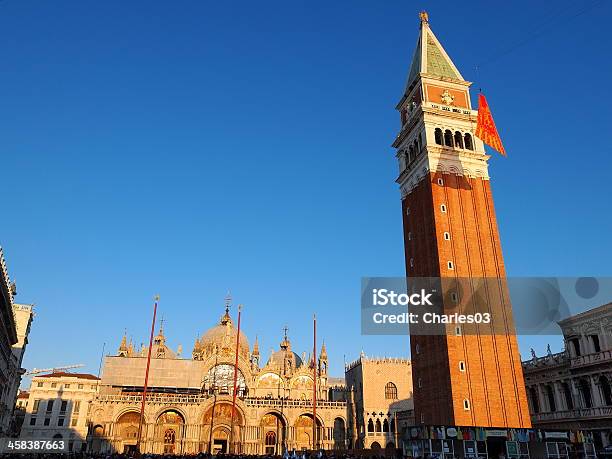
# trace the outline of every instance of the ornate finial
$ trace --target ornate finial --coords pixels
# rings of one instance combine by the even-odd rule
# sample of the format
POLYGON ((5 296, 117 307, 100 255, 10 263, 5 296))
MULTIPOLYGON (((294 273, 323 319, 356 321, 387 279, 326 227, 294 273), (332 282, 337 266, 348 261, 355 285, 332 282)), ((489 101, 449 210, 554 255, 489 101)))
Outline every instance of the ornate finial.
POLYGON ((228 289, 228 292, 225 298, 225 312, 221 319, 221 324, 224 325, 232 325, 231 316, 230 318, 229 310, 232 298, 230 293, 228 289))
POLYGON ((118 351, 118 355, 121 356, 126 356, 127 354, 128 349, 127 340, 127 329, 125 329, 124 332, 118 351))
POLYGON ((229 314, 229 310, 232 298, 231 295, 230 291, 228 289, 228 292, 225 298, 225 308, 226 314, 229 314))
POLYGON ((155 302, 158 302, 160 298, 160 297, 159 295, 155 295, 153 299, 154 299, 155 302))
POLYGON ((419 14, 420 19, 421 23, 428 23, 428 13, 425 11, 421 11, 419 14))
POLYGON ((288 337, 288 328, 286 325, 283 328, 283 330, 284 334, 283 339, 280 344, 280 348, 286 351, 290 349, 290 343, 288 337))

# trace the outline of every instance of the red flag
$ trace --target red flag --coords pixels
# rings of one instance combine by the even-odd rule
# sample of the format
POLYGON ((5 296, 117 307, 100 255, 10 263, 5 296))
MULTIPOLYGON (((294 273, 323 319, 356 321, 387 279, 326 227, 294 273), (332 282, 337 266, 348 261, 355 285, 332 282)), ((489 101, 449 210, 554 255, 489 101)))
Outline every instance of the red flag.
POLYGON ((479 94, 479 102, 476 131, 475 130, 475 135, 488 145, 506 157, 506 153, 496 127, 489 107, 485 97, 483 94, 479 94))

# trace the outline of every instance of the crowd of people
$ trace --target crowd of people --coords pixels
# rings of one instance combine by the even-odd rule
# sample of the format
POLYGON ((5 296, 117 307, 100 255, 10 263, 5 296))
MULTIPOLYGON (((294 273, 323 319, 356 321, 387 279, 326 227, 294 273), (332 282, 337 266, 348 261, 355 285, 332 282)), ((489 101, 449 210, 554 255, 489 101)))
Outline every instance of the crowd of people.
POLYGON ((182 455, 161 455, 145 454, 138 456, 117 453, 107 454, 80 453, 50 454, 41 453, 37 454, 17 454, 13 453, 0 455, 0 458, 37 459, 183 459, 284 459, 355 459, 359 458, 364 459, 382 459, 382 456, 359 456, 347 453, 338 453, 321 451, 316 453, 302 452, 281 456, 273 455, 245 455, 223 454, 212 455, 203 453, 191 455, 186 454, 182 455))

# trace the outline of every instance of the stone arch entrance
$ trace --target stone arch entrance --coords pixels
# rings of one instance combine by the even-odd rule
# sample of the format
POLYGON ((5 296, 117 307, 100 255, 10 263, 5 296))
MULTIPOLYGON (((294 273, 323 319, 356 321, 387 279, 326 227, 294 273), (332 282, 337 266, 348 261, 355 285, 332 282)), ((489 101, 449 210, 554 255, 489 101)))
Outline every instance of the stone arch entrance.
POLYGON ((333 434, 334 445, 334 449, 344 449, 346 446, 346 431, 345 422, 343 418, 338 417, 334 419, 333 434))
POLYGON ((283 417, 279 413, 273 412, 269 412, 263 416, 260 423, 261 429, 263 433, 264 453, 272 455, 279 455, 283 453, 286 443, 286 423, 283 417))
POLYGON ((277 440, 277 436, 275 431, 267 431, 265 434, 265 454, 270 455, 272 455, 276 454, 277 440))
POLYGON ((95 453, 100 453, 102 450, 102 442, 104 434, 104 430, 103 426, 99 425, 95 425, 92 430, 91 451, 95 453))
POLYGON ((317 417, 316 424, 317 429, 316 432, 316 444, 313 446, 313 419, 312 414, 302 414, 297 419, 294 425, 296 449, 311 449, 316 448, 321 445, 324 439, 322 435, 323 431, 321 421, 317 417))
POLYGON ((118 440, 120 443, 120 448, 116 448, 121 452, 126 453, 136 449, 138 431, 140 420, 140 413, 133 411, 128 411, 119 417, 116 422, 116 429, 115 431, 118 436, 118 440))
POLYGON ((155 441, 159 446, 155 449, 166 454, 178 454, 182 452, 182 441, 184 434, 184 430, 185 420, 182 414, 175 410, 167 410, 160 414, 156 421, 155 434, 155 441))
POLYGON ((206 411, 203 418, 202 435, 203 441, 200 448, 201 452, 220 453, 237 453, 241 452, 241 432, 244 425, 244 418, 240 409, 236 407, 233 424, 233 435, 229 435, 232 423, 232 404, 224 401, 215 404, 206 411), (234 445, 229 445, 231 441, 234 445))
POLYGON ((221 453, 226 454, 229 452, 230 430, 230 426, 215 426, 212 435, 212 448, 211 452, 215 455, 221 453))

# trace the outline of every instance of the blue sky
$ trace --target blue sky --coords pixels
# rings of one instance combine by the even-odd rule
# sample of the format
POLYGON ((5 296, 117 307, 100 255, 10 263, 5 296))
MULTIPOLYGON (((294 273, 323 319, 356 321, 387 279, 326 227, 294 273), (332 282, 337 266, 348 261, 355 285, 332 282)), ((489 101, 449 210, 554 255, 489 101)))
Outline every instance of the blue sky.
MULTIPOLYGON (((428 9, 432 28, 464 75, 486 93, 509 156, 492 158, 490 169, 508 275, 516 276, 606 275, 611 273, 609 171, 612 164, 609 108, 612 102, 609 20, 612 10, 610 1, 561 1, 552 11, 546 2, 444 2, 372 1, 298 2, 24 1, 0 0, 0 142, 4 195, 0 240, 19 290, 16 301, 36 304, 37 313, 25 362, 27 368, 84 362, 86 371, 96 372, 103 345, 114 352, 126 327, 136 343, 146 340, 153 294, 161 294, 160 312, 166 319, 166 333, 173 349, 180 343, 189 354, 196 336, 218 321, 227 289, 244 306, 244 329, 252 342, 257 334, 265 357, 278 343, 286 323, 296 351, 309 349, 312 312, 319 314, 319 337, 327 342, 332 374, 341 375, 343 358, 354 359, 362 349, 369 355, 408 355, 408 337, 362 337, 359 332, 359 289, 361 276, 401 276, 404 272, 400 204, 392 142, 400 125, 394 108, 403 88, 418 31, 418 10, 428 9)), ((542 354, 551 338, 520 339, 524 357, 532 345, 542 354)))

